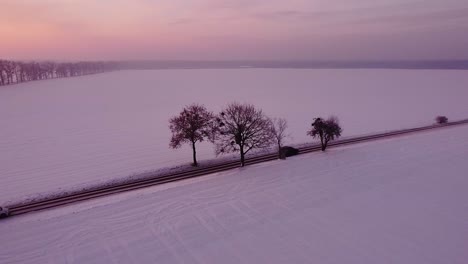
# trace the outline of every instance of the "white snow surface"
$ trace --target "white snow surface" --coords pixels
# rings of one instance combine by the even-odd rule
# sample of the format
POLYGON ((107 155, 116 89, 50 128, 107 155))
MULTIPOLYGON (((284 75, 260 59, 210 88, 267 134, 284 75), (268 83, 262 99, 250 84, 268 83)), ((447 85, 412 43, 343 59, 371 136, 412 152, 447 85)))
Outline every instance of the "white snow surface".
POLYGON ((334 263, 465 264, 468 257, 468 126, 460 126, 333 149, 323 153, 313 153, 211 175, 94 200, 52 210, 7 219, 0 222, 1 245, 0 250, 0 263, 237 263, 334 263))
MULTIPOLYGON (((170 135, 168 120, 186 105, 196 102, 201 103, 216 112, 232 101, 252 103, 261 108, 271 117, 282 117, 288 119, 291 136, 287 144, 311 142, 306 133, 313 118, 319 116, 338 115, 344 130, 344 136, 349 136, 431 124, 436 115, 446 115, 452 120, 468 118, 468 71, 428 70, 368 70, 256 69, 224 69, 220 70, 173 70, 123 71, 89 76, 33 82, 0 88, 0 205, 10 204, 15 202, 117 181, 146 172, 177 165, 187 165, 191 160, 190 148, 171 150, 168 146, 170 135)), ((212 144, 200 144, 198 154, 203 163, 214 157, 212 144)))

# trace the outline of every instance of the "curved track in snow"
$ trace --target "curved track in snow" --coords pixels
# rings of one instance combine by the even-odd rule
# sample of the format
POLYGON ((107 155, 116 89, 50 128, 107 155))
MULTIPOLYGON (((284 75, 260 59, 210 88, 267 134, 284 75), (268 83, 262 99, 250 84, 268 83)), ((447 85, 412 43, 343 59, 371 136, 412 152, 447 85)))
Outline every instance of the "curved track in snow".
MULTIPOLYGON (((55 207, 104 196, 147 187, 196 177, 218 172, 226 171, 240 166, 238 161, 234 161, 202 168, 194 169, 188 171, 161 176, 150 179, 138 180, 130 183, 120 184, 95 190, 91 190, 50 199, 9 207, 9 212, 10 216, 14 216, 55 207)), ((440 125, 433 125, 376 134, 356 137, 339 140, 330 143, 328 147, 335 147, 344 145, 353 144, 403 135, 423 131, 459 125, 468 124, 468 119, 440 125)), ((270 153, 246 159, 246 165, 250 165, 277 159, 277 153, 270 153)), ((321 150, 318 144, 299 148, 299 154, 309 153, 321 150)))

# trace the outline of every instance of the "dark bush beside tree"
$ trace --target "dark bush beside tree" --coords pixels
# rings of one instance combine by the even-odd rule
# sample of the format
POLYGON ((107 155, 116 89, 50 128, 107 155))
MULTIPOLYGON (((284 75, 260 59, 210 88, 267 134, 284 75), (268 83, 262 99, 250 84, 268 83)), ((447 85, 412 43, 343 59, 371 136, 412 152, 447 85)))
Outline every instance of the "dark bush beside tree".
POLYGON ((335 117, 331 117, 324 121, 322 118, 316 118, 312 125, 312 129, 306 133, 314 138, 320 138, 321 144, 321 151, 325 151, 328 145, 329 141, 334 140, 340 137, 342 132, 342 128, 340 127, 338 119, 335 117))
POLYGON ((438 124, 443 124, 448 123, 448 118, 445 116, 437 116, 436 119, 435 119, 438 124))
POLYGON ((274 143, 271 131, 271 122, 269 118, 263 114, 262 110, 256 109, 253 105, 247 104, 232 103, 220 113, 217 119, 218 127, 218 132, 216 140, 216 152, 218 155, 223 153, 236 152, 240 153, 241 166, 245 166, 245 155, 250 151, 254 149, 265 148, 270 146, 274 143))
POLYGON ((299 149, 297 149, 293 147, 287 146, 282 146, 280 150, 280 157, 281 159, 285 159, 287 157, 294 156, 299 154, 299 149))
POLYGON ((198 166, 196 155, 196 142, 202 142, 207 139, 213 141, 215 133, 214 118, 213 113, 207 110, 203 105, 194 104, 184 108, 180 114, 170 119, 170 129, 172 133, 172 139, 171 137, 170 147, 175 149, 181 147, 182 144, 187 143, 191 144, 193 155, 193 166, 198 166))

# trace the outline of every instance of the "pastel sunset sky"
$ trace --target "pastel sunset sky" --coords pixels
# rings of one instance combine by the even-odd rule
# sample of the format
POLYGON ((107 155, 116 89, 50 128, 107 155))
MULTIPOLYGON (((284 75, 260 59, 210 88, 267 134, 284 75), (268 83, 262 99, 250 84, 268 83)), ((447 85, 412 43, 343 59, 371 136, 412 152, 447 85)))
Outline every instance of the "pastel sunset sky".
POLYGON ((52 59, 56 60, 125 59, 241 60, 248 59, 273 60, 349 60, 468 59, 468 0, 463 0, 0 0, 0 58, 13 59, 52 59))

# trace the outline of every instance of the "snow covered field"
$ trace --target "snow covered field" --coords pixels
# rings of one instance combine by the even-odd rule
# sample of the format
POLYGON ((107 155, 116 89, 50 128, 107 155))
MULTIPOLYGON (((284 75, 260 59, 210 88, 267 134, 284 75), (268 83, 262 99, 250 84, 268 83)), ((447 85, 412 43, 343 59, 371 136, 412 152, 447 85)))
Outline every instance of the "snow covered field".
POLYGON ((464 264, 468 258, 468 162, 468 126, 461 126, 334 149, 324 153, 314 153, 257 165, 180 182, 150 188, 82 203, 75 205, 3 220, 0 224, 2 244, 0 248, 0 263, 324 263, 353 263, 464 264))
MULTIPOLYGON (((288 119, 291 133, 290 143, 300 143, 311 140, 305 134, 314 116, 336 114, 340 119, 346 136, 430 124, 436 115, 443 114, 453 120, 468 118, 468 71, 428 70, 318 70, 296 69, 231 69, 227 70, 185 70, 127 71, 80 77, 27 83, 0 88, 0 205, 45 192, 53 192, 103 182, 141 172, 191 162, 190 152, 187 148, 175 151, 168 148, 170 135, 167 125, 169 117, 178 113, 184 105, 196 102, 205 104, 214 111, 218 111, 230 101, 250 102, 264 109, 267 114, 288 119)), ((208 159, 213 157, 212 145, 204 144, 199 151, 200 159, 208 159)))

